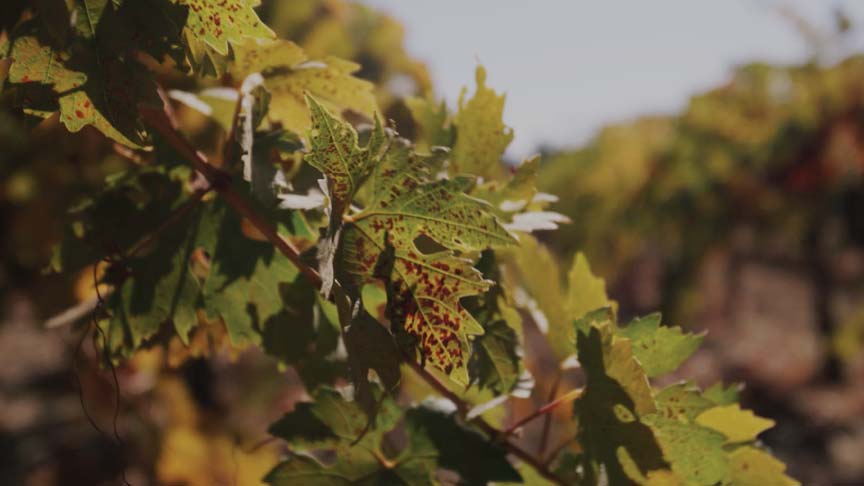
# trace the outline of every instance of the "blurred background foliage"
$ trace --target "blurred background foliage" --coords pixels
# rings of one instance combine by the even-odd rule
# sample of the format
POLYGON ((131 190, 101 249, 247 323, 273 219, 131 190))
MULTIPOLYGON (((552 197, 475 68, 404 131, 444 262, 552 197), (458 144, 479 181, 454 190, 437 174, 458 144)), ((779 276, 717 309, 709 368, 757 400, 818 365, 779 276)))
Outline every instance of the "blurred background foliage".
MULTIPOLYGON (((662 308, 668 322, 709 332, 706 344, 677 376, 701 383, 747 381, 743 404, 778 422, 764 441, 804 485, 864 483, 864 124, 864 57, 853 56, 835 65, 772 66, 758 63, 740 67, 728 83, 693 97, 685 110, 674 116, 650 117, 607 127, 583 147, 542 154, 539 186, 560 199, 552 208, 574 220, 542 240, 561 256, 585 252, 595 272, 605 278, 624 320, 662 308)), ((105 177, 132 164, 93 129, 71 136, 52 118, 37 124, 2 98, 0 108, 0 224, 3 234, 0 273, 0 484, 111 484, 121 467, 133 484, 253 485, 278 459, 265 429, 305 393, 295 374, 281 371, 261 351, 230 349, 221 323, 201 322, 189 349, 179 345, 143 351, 116 372, 122 395, 116 406, 111 373, 98 369, 91 343, 79 346, 76 329, 42 330, 44 319, 92 296, 86 271, 75 281, 43 273, 64 227, 67 211, 104 183, 105 177), (112 434, 114 411, 122 414, 122 448, 112 434), (96 431, 82 413, 82 402, 103 432, 96 431)), ((375 82, 379 106, 402 134, 413 139, 418 132, 402 97, 434 95, 425 66, 405 52, 401 24, 365 6, 340 0, 263 1, 259 13, 280 37, 297 41, 313 58, 333 54, 362 64, 359 76, 375 82)), ((211 150, 224 134, 195 112, 182 111, 196 143, 211 150)), ((193 80, 165 71, 163 84, 190 90, 193 80)), ((538 404, 516 402, 512 415, 521 416, 538 404)), ((549 386, 552 377, 537 376, 538 386, 549 386)), ((18 14, 11 1, 3 18, 18 14)))

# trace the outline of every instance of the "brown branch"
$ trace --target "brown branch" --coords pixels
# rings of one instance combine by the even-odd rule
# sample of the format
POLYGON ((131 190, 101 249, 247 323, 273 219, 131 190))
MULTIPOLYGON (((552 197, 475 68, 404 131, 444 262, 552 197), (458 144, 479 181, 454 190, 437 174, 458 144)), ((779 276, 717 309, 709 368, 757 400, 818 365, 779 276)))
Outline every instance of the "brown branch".
MULTIPOLYGON (((502 432, 504 436, 512 435, 515 432, 529 422, 543 415, 547 415, 547 420, 549 413, 559 406, 577 399, 582 395, 583 391, 582 389, 574 389, 558 398, 537 409, 533 412, 518 421, 502 432)), ((540 453, 541 457, 543 453, 541 449, 540 453)))
MULTIPOLYGON (((538 456, 543 458, 548 441, 548 439, 551 429, 551 415, 547 415, 545 416, 538 449, 538 456)), ((547 401, 552 401, 557 394, 562 378, 562 369, 558 366, 553 385, 550 390, 549 396, 547 401)))
MULTIPOLYGON (((208 187, 197 189, 186 202, 174 211, 152 232, 144 237, 126 252, 126 257, 133 257, 141 250, 149 245, 168 229, 183 219, 201 200, 211 189, 208 183, 208 187)), ((59 328, 75 322, 96 310, 101 300, 114 292, 114 287, 108 286, 102 293, 72 306, 45 320, 43 327, 48 328, 59 328)))
POLYGON ((145 123, 157 132, 184 158, 191 163, 193 167, 207 179, 211 185, 239 215, 246 219, 261 233, 306 276, 313 285, 320 287, 321 283, 321 278, 317 271, 303 261, 297 248, 285 238, 280 235, 274 226, 254 211, 249 203, 235 191, 231 184, 231 179, 230 175, 211 165, 203 154, 196 150, 190 143, 178 130, 165 109, 159 110, 142 105, 140 112, 145 123))
POLYGON ((198 205, 203 198, 212 188, 208 187, 203 189, 199 189, 194 192, 186 202, 185 202, 165 219, 163 223, 152 232, 133 246, 127 253, 127 257, 135 256, 139 251, 145 248, 157 239, 164 232, 182 219, 193 209, 198 205))
MULTIPOLYGON (((142 120, 161 135, 197 170, 207 178, 211 185, 240 215, 248 220, 259 231, 304 274, 315 287, 321 287, 322 279, 317 271, 302 261, 299 251, 267 221, 256 213, 248 203, 233 188, 228 174, 209 164, 205 156, 195 149, 178 130, 170 115, 170 104, 160 110, 144 106, 140 108, 142 120)), ((499 443, 511 454, 532 467, 543 477, 558 485, 567 485, 566 481, 559 477, 537 458, 507 440, 500 440, 502 432, 480 417, 474 417, 470 422, 479 428, 493 441, 499 443)), ((452 392, 430 373, 413 360, 406 360, 415 372, 442 395, 455 404, 463 420, 467 415, 469 407, 459 396, 452 392)))

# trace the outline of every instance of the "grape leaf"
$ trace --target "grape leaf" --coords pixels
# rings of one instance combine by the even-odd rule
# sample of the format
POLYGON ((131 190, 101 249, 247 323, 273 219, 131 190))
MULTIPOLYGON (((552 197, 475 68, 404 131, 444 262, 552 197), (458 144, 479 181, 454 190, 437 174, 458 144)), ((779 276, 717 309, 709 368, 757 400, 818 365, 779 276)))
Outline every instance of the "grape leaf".
POLYGON ((74 60, 68 52, 46 45, 33 35, 23 35, 12 40, 8 54, 13 60, 9 73, 9 81, 21 89, 25 110, 31 114, 46 118, 59 108, 60 120, 69 131, 76 132, 91 125, 113 140, 133 148, 142 148, 147 142, 146 131, 137 115, 139 102, 158 103, 155 87, 149 74, 141 65, 118 58, 109 58, 93 53, 90 59, 74 60))
POLYGON ((108 301, 108 308, 111 315, 107 334, 116 347, 121 336, 130 350, 138 348, 144 340, 156 334, 163 325, 170 323, 184 344, 188 344, 189 334, 198 322, 196 311, 199 301, 202 283, 191 269, 194 252, 200 247, 212 246, 212 241, 207 241, 207 236, 200 233, 202 211, 198 210, 189 216, 188 224, 173 227, 161 236, 155 249, 148 255, 130 260, 126 264, 129 276, 111 296, 108 301))
POLYGON ((577 328, 577 353, 586 375, 585 393, 574 405, 574 412, 580 425, 579 438, 584 450, 583 458, 586 484, 596 484, 601 464, 605 469, 610 484, 627 484, 638 478, 644 478, 651 470, 668 469, 668 464, 651 428, 642 422, 641 418, 657 410, 647 378, 632 354, 629 341, 614 336, 611 322, 592 323, 588 328, 577 328))
POLYGON ((355 398, 367 414, 370 421, 376 417, 375 402, 372 393, 372 387, 368 376, 369 370, 375 370, 386 392, 391 393, 396 389, 401 379, 401 354, 391 334, 374 318, 362 309, 353 318, 344 333, 344 340, 347 351, 350 375, 355 388, 355 398))
POLYGON ((537 231, 557 229, 559 224, 570 222, 569 218, 561 214, 546 209, 549 203, 556 201, 558 197, 547 194, 538 193, 535 184, 537 174, 540 164, 539 155, 526 160, 516 168, 511 177, 505 180, 492 180, 479 185, 471 194, 489 202, 494 207, 496 215, 505 222, 505 226, 508 230, 529 233, 537 231))
POLYGON ((459 110, 454 118, 454 124, 456 128, 456 137, 451 168, 451 173, 465 173, 480 176, 488 180, 500 178, 504 173, 501 157, 513 138, 513 131, 504 125, 502 119, 505 97, 497 94, 485 85, 486 79, 486 69, 479 65, 475 73, 477 88, 471 100, 465 101, 466 90, 464 88, 459 99, 459 110))
POLYGON ((345 271, 361 284, 374 281, 376 263, 387 245, 392 245, 395 255, 388 303, 395 313, 390 316, 393 328, 410 336, 419 344, 421 356, 462 384, 468 383, 467 368, 469 349, 469 336, 483 334, 483 329, 461 305, 460 298, 485 292, 490 286, 471 265, 470 261, 456 256, 449 250, 470 251, 511 244, 513 240, 481 201, 472 198, 463 192, 471 186, 471 180, 463 178, 430 181, 429 158, 415 154, 407 143, 396 141, 368 179, 374 198, 364 210, 350 217, 351 223, 343 229, 343 260, 345 271), (423 254, 414 242, 423 235, 446 249, 423 254))
POLYGON ((438 454, 437 459, 439 466, 459 473, 461 480, 459 484, 482 485, 493 483, 522 480, 521 474, 506 459, 506 450, 490 441, 479 433, 465 427, 455 421, 455 417, 430 408, 414 408, 405 413, 409 430, 416 434, 421 433, 429 438, 438 454))
POLYGON ((657 414, 666 418, 673 418, 693 422, 700 413, 714 406, 713 402, 707 398, 695 387, 686 383, 672 385, 660 391, 655 397, 657 402, 658 410, 657 414))
POLYGON ((659 312, 645 317, 635 319, 618 332, 632 341, 635 356, 641 363, 649 377, 653 377, 672 372, 680 366, 701 344, 705 334, 693 334, 684 332, 680 327, 661 326, 661 317, 659 312))
POLYGON ((312 114, 313 127, 309 135, 311 147, 305 158, 307 162, 325 175, 327 183, 330 202, 329 223, 325 237, 319 241, 318 249, 319 271, 322 277, 321 293, 328 297, 333 284, 334 276, 333 262, 338 245, 342 226, 342 218, 350 205, 360 184, 368 175, 373 165, 378 159, 385 140, 383 131, 376 118, 376 125, 366 146, 362 148, 358 146, 357 134, 350 125, 335 118, 312 97, 307 95, 307 101, 312 114))
POLYGON ((736 404, 714 407, 701 413, 696 419, 699 424, 722 433, 730 443, 751 442, 762 432, 774 426, 774 421, 757 416, 749 410, 743 410, 736 404))
MULTIPOLYGON (((499 395, 513 392, 524 393, 528 391, 525 385, 525 371, 522 360, 522 328, 521 317, 512 304, 503 286, 497 286, 484 294, 467 298, 462 301, 471 314, 475 316, 484 328, 484 334, 476 338, 469 372, 472 382, 476 382, 482 388, 491 388, 499 395)), ((494 252, 484 250, 476 267, 483 272, 484 279, 499 282, 503 279, 494 252)))
POLYGON ((589 266, 587 259, 583 253, 579 252, 575 257, 570 271, 568 275, 568 294, 566 306, 568 314, 578 319, 591 311, 604 307, 611 307, 612 303, 606 294, 605 283, 602 279, 593 275, 589 266))
POLYGON ((194 66, 199 67, 208 61, 212 62, 216 55, 226 56, 229 52, 229 45, 235 46, 251 39, 255 41, 275 38, 273 31, 263 23, 247 0, 173 0, 180 5, 187 6, 189 10, 184 32, 190 59, 194 66))
POLYGON ((178 66, 185 66, 185 52, 183 44, 183 26, 187 24, 188 9, 169 0, 150 0, 146 2, 131 0, 82 0, 74 2, 75 31, 83 38, 93 41, 91 47, 109 57, 126 56, 134 52, 146 52, 158 61, 168 57, 174 60, 178 66))
POLYGON ((784 464, 773 457, 769 454, 754 447, 741 447, 730 454, 731 479, 729 483, 730 486, 748 486, 752 485, 777 486, 796 486, 801 484, 790 478, 784 473, 786 468, 784 464))
POLYGON ((435 146, 441 146, 448 147, 452 145, 453 139, 453 131, 452 126, 447 125, 449 114, 445 102, 436 103, 430 99, 414 97, 408 97, 404 101, 411 113, 412 117, 418 128, 419 135, 415 141, 420 149, 429 150, 435 146))
POLYGON ((348 401, 336 390, 321 387, 313 393, 314 402, 299 404, 296 409, 271 426, 270 433, 286 440, 292 447, 292 457, 273 468, 264 481, 275 486, 305 485, 310 483, 328 485, 362 484, 425 485, 436 484, 432 476, 436 466, 438 452, 422 431, 409 430, 408 444, 392 458, 384 453, 382 441, 385 433, 393 429, 402 416, 401 411, 391 399, 384 397, 376 426, 368 429, 366 415, 357 403, 348 401), (332 465, 323 464, 309 454, 313 450, 335 450, 339 459, 332 465))
POLYGON ((374 166, 379 160, 386 141, 383 130, 376 118, 375 127, 365 147, 358 146, 357 132, 350 125, 334 117, 313 97, 307 95, 307 101, 312 117, 312 129, 309 136, 310 142, 310 149, 304 160, 320 171, 326 176, 331 204, 331 221, 341 221, 361 183, 366 179, 374 166))
POLYGON ((263 328, 266 321, 275 316, 284 308, 278 285, 295 280, 297 268, 268 242, 254 241, 243 236, 241 219, 221 199, 212 203, 212 216, 206 229, 217 243, 212 251, 212 265, 202 291, 207 312, 211 316, 221 316, 226 323, 233 344, 260 343, 259 329, 263 328))
POLYGON ((729 460, 723 448, 724 442, 723 436, 715 431, 675 418, 665 418, 658 415, 651 415, 641 419, 650 426, 673 472, 680 478, 683 484, 706 486, 724 483, 729 473, 729 460))
POLYGON ((235 47, 235 59, 231 73, 241 79, 252 73, 259 72, 264 76, 264 86, 272 94, 272 103, 269 115, 269 121, 280 124, 286 129, 302 135, 312 127, 310 109, 305 98, 307 94, 315 97, 316 101, 327 109, 337 113, 347 110, 351 110, 371 118, 377 109, 372 83, 352 76, 360 67, 352 62, 333 57, 310 61, 302 49, 290 41, 280 40, 269 43, 249 42, 235 47))

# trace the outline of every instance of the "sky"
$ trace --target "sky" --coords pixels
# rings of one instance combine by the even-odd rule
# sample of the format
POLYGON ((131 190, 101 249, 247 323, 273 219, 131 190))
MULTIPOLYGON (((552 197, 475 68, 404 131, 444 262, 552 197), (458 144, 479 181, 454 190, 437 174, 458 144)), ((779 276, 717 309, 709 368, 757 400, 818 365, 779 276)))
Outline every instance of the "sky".
MULTIPOLYGON (((683 108, 691 95, 716 86, 728 79, 735 65, 757 60, 778 63, 799 63, 809 58, 813 51, 790 19, 778 13, 778 6, 785 5, 817 27, 830 31, 835 7, 842 7, 849 17, 864 30, 864 1, 858 0, 503 0, 364 0, 366 4, 377 7, 404 23, 408 51, 429 65, 437 92, 453 108, 463 85, 474 85, 474 69, 479 61, 488 69, 488 85, 507 94, 504 122, 514 128, 515 136, 507 155, 519 159, 537 151, 538 146, 571 147, 587 141, 602 125, 628 120, 641 115, 673 113, 683 108)), ((858 31, 830 49, 829 61, 845 52, 864 51, 864 35, 858 31)))

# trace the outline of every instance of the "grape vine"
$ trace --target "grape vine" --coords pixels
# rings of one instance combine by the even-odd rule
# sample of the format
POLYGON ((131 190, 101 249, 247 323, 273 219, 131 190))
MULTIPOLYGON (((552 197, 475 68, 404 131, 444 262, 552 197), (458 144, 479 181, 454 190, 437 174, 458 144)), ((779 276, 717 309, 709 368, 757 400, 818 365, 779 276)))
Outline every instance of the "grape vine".
POLYGON ((162 347, 184 357, 197 352, 202 331, 212 344, 234 349, 257 347, 298 373, 308 397, 269 428, 285 452, 261 481, 275 486, 302 484, 494 484, 793 485, 782 464, 761 447, 757 436, 774 423, 739 407, 737 387, 719 384, 704 391, 689 382, 661 386, 656 378, 674 372, 699 346, 703 336, 662 323, 658 313, 619 324, 616 305, 580 253, 565 276, 559 261, 531 233, 553 230, 569 219, 547 209, 551 198, 535 189, 540 163, 535 157, 510 170, 501 159, 514 134, 503 122, 504 97, 488 87, 485 69, 477 67, 475 92, 463 92, 455 113, 426 93, 400 101, 409 119, 400 126, 380 109, 384 87, 362 78, 365 66, 347 59, 307 52, 295 39, 281 39, 259 17, 253 0, 81 0, 65 2, 35 2, 3 35, 0 53, 9 67, 2 92, 36 120, 57 120, 70 132, 100 132, 129 163, 71 211, 69 224, 50 266, 58 273, 94 272, 100 303, 71 313, 71 320, 97 318, 104 354, 120 365, 139 353, 162 347), (558 376, 549 397, 533 387, 536 361, 525 359, 529 332, 541 337, 558 376), (546 397, 546 403, 517 419, 500 416, 504 403, 546 397), (545 422, 537 453, 521 437, 526 427, 541 419, 545 422), (195 137, 195 119, 219 130, 217 140, 195 137), (547 447, 553 422, 560 445, 547 447))

